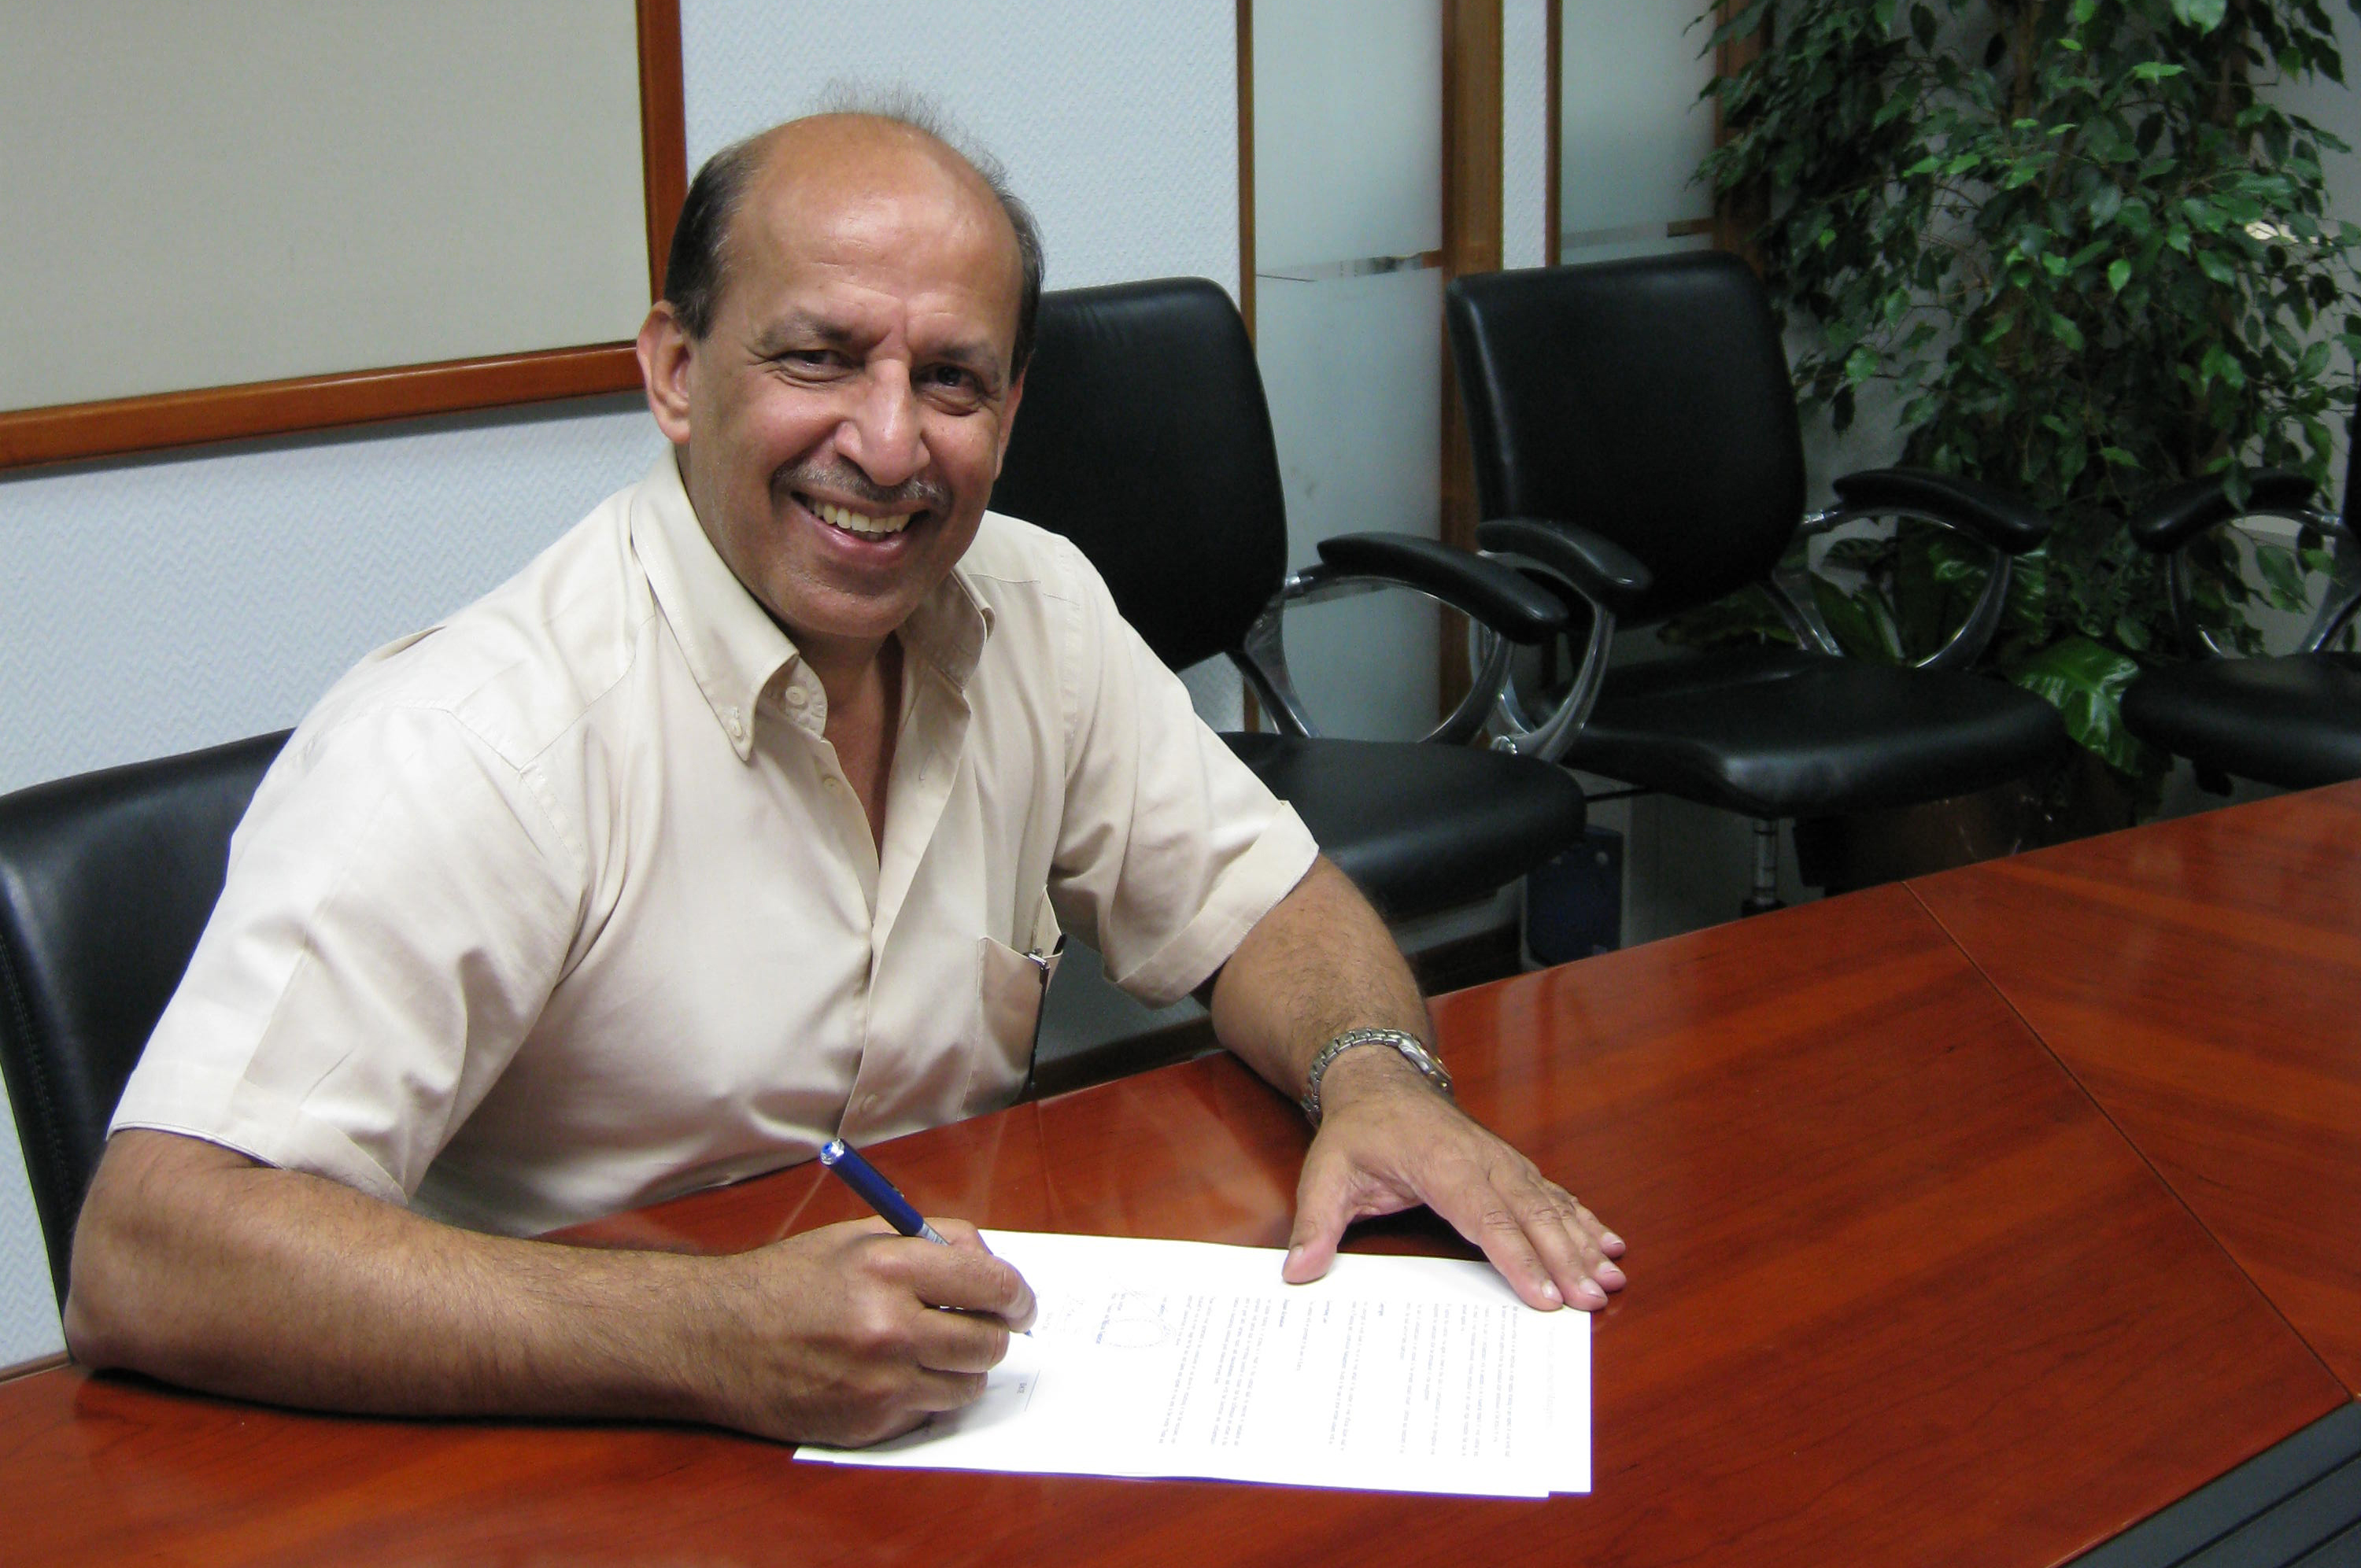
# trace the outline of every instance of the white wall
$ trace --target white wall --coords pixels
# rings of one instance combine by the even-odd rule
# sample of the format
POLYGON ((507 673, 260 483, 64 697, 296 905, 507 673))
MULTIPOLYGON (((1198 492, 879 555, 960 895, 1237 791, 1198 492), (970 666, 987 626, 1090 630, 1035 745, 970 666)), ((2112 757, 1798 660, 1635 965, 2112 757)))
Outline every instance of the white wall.
POLYGON ((1547 101, 1548 62, 1547 0, 1504 0, 1502 54, 1502 265, 1509 269, 1544 266, 1548 256, 1547 214, 1549 161, 1547 101))
MULTIPOLYGON (((511 573, 605 494, 634 479, 658 447, 636 399, 612 399, 0 476, 0 555, 10 570, 0 601, 0 790, 291 725, 334 677, 368 649, 475 597, 511 573)), ((925 92, 1000 158, 1042 221, 1053 288, 1174 273, 1203 274, 1235 290, 1238 238, 1234 0, 1161 0, 1155 7, 1014 0, 946 6, 912 0, 682 0, 687 140, 692 163, 729 139, 801 111, 833 79, 925 92)), ((0 1138, 0 1366, 55 1352, 62 1343, 16 1143, 0 1138)))
POLYGON ((1030 204, 1046 237, 1049 287, 1066 288, 1161 275, 1206 275, 1235 292, 1238 263, 1235 6, 1229 0, 1159 0, 1155 5, 1107 5, 1095 0, 999 0, 948 5, 930 0, 845 0, 783 5, 776 0, 683 0, 687 143, 694 162, 726 142, 807 108, 833 83, 920 90, 1006 164, 1014 187, 1030 204))

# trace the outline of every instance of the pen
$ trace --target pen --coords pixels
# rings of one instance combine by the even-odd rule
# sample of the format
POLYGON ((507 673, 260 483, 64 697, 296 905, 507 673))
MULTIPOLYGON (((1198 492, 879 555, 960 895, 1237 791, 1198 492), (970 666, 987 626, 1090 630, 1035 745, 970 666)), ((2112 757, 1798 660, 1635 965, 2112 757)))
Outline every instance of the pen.
POLYGON ((948 1246, 948 1241, 926 1222, 907 1200, 854 1149, 840 1138, 830 1140, 820 1148, 818 1157, 821 1164, 835 1174, 905 1236, 917 1237, 948 1246))

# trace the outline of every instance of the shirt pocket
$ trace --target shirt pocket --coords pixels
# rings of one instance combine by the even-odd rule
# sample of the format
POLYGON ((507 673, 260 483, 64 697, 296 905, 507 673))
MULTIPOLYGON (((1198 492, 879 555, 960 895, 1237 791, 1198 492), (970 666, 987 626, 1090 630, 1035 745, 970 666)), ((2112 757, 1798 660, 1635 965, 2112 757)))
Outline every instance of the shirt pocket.
POLYGON ((1044 998, 1061 956, 1063 938, 1045 894, 1040 903, 1028 948, 1023 952, 987 935, 978 939, 978 1004, 980 1026, 961 1113, 972 1116, 1005 1107, 1028 1086, 1044 998))

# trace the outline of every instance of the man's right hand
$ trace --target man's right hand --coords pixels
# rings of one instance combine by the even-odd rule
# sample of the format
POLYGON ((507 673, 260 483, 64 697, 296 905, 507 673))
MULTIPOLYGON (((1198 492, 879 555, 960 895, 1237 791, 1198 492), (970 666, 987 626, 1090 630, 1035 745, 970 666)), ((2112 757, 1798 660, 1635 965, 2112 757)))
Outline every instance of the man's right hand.
POLYGON ((872 1442, 976 1398, 1014 1329, 1031 1324, 1035 1299, 1016 1269, 988 1253, 970 1225, 937 1220, 952 1246, 897 1237, 874 1220, 816 1230, 748 1253, 718 1257, 561 1245, 460 1231, 318 1177, 269 1168, 219 1146, 169 1133, 128 1129, 111 1139, 81 1213, 64 1322, 71 1349, 85 1365, 126 1367, 205 1391, 315 1409, 414 1416, 485 1415, 707 1420, 790 1442, 872 1442))
POLYGON ((879 1219, 823 1227, 718 1263, 730 1266, 713 1299, 712 1393, 719 1423, 785 1440, 857 1447, 906 1431, 935 1412, 961 1408, 981 1397, 988 1370, 1005 1355, 1011 1332, 1030 1327, 1037 1309, 1030 1288, 1012 1266, 992 1255, 971 1224, 950 1219, 932 1221, 952 1245, 899 1236, 879 1219))

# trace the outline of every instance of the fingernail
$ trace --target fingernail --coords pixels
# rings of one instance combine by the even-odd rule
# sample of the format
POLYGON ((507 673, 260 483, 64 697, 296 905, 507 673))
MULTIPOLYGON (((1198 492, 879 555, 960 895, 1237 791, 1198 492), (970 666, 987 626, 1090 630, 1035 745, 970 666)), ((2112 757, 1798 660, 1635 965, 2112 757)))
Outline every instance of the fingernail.
POLYGON ((1576 1305, 1587 1308, 1602 1307, 1606 1304, 1607 1297, 1603 1288, 1593 1280, 1586 1279, 1578 1284, 1574 1295, 1576 1305))
POLYGON ((1602 1232, 1601 1236, 1602 1242, 1608 1245, 1620 1247, 1625 1245, 1622 1239, 1617 1234, 1611 1232, 1602 1232))
POLYGON ((1545 1279, 1541 1288, 1541 1293, 1552 1305, 1562 1305, 1564 1300, 1561 1291, 1554 1281, 1545 1279))
POLYGON ((1625 1282, 1627 1277, 1613 1262, 1602 1262, 1595 1271, 1596 1277, 1601 1283, 1620 1285, 1625 1282))

